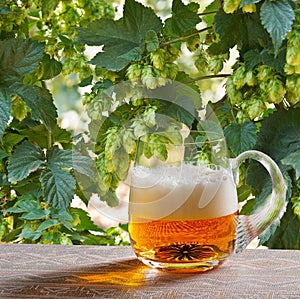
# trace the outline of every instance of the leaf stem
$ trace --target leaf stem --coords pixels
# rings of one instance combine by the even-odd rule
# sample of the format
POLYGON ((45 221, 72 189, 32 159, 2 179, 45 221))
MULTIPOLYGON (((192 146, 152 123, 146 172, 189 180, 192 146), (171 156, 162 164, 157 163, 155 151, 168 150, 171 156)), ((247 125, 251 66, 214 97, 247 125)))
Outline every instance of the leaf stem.
POLYGON ((209 30, 213 28, 213 26, 209 26, 209 27, 204 28, 192 33, 188 35, 184 36, 168 41, 161 44, 161 46, 165 46, 178 42, 182 41, 188 38, 196 35, 202 32, 209 30))
POLYGON ((197 15, 201 16, 205 15, 214 14, 218 12, 218 10, 214 10, 216 11, 204 12, 200 13, 197 15))
POLYGON ((52 146, 52 132, 48 130, 47 131, 47 149, 50 149, 52 146))
POLYGON ((219 78, 223 78, 231 76, 231 74, 217 74, 213 75, 209 75, 197 77, 184 82, 186 84, 207 79, 219 78))

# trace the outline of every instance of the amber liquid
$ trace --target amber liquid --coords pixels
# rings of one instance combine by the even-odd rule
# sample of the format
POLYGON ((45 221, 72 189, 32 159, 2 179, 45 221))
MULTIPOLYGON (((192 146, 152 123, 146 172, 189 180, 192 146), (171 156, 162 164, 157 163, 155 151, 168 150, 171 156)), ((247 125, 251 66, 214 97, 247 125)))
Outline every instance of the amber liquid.
POLYGON ((237 213, 232 214, 216 218, 196 220, 162 220, 148 221, 140 219, 131 219, 129 225, 129 229, 132 245, 136 254, 140 259, 154 262, 171 264, 182 263, 199 263, 214 261, 218 264, 233 252, 236 235, 237 213))

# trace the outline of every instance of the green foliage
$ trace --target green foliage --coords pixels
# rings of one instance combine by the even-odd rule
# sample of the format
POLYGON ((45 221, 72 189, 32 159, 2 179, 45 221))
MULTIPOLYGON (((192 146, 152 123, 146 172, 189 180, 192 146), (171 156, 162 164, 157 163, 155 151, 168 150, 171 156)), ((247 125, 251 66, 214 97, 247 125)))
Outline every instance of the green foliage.
POLYGON ((76 36, 75 28, 102 16, 114 17, 112 5, 101 0, 89 1, 37 1, 5 1, 0 3, 0 116, 0 226, 0 242, 67 244, 84 244, 119 245, 128 244, 123 237, 121 227, 104 231, 94 224, 87 213, 81 209, 69 207, 76 193, 85 200, 76 180, 79 175, 90 179, 93 175, 91 158, 73 149, 75 145, 70 133, 59 127, 56 109, 52 96, 44 81, 61 74, 67 75, 71 72, 79 73, 79 77, 85 78, 93 72, 85 62, 84 47, 76 36))
MULTIPOLYGON (((289 183, 288 198, 293 198, 295 214, 298 210, 298 188, 291 190, 299 178, 298 159, 298 148, 291 152, 291 145, 282 142, 295 133, 294 128, 299 131, 300 126, 293 115, 295 109, 299 104, 298 80, 299 75, 297 54, 299 50, 297 40, 299 25, 297 5, 288 1, 243 1, 225 0, 222 7, 218 6, 221 2, 215 1, 208 6, 201 17, 197 16, 199 8, 195 3, 185 5, 180 1, 172 1, 172 15, 156 32, 149 21, 147 25, 153 30, 144 34, 144 43, 139 45, 139 55, 131 56, 126 54, 126 61, 119 62, 115 56, 113 69, 110 65, 97 65, 114 72, 113 77, 103 74, 103 80, 111 79, 114 84, 128 80, 135 81, 118 97, 119 90, 114 89, 118 99, 125 95, 130 101, 125 104, 121 101, 115 103, 118 107, 104 122, 101 129, 109 134, 98 134, 96 139, 98 159, 97 168, 103 180, 101 189, 104 193, 103 197, 111 206, 115 201, 114 192, 116 184, 125 174, 136 147, 136 142, 139 137, 150 133, 159 128, 161 113, 171 119, 181 122, 191 128, 196 128, 198 120, 193 112, 202 106, 191 97, 185 97, 167 89, 170 95, 166 101, 155 98, 156 90, 161 92, 168 84, 168 79, 194 84, 195 80, 182 70, 178 72, 176 59, 181 55, 182 44, 186 46, 193 54, 195 66, 201 75, 200 79, 205 78, 207 73, 217 74, 222 71, 224 63, 229 57, 229 50, 236 47, 240 54, 232 68, 233 73, 226 81, 226 97, 214 106, 214 111, 222 124, 232 156, 237 155, 246 150, 256 148, 269 154, 280 165, 289 183), (208 27, 202 31, 197 31, 196 25, 206 20, 208 26, 214 24, 214 29, 208 27), (139 79, 145 88, 153 90, 153 94, 140 89, 139 79), (279 122, 276 118, 282 114, 287 113, 287 119, 279 122), (121 160, 126 163, 122 166, 124 173, 116 169, 121 160), (151 110, 151 122, 146 121, 150 114, 151 110), (284 152, 286 156, 280 157, 280 151, 284 152), (265 135, 269 139, 261 143, 265 135), (121 156, 125 151, 127 156, 121 156), (120 135, 128 137, 123 139, 120 135)), ((242 212, 247 214, 259 207, 270 193, 270 185, 263 170, 250 163, 249 169, 244 170, 237 190, 241 201, 252 195, 257 196, 245 205, 242 212)), ((98 45, 103 44, 105 49, 114 45, 112 51, 97 53, 104 58, 109 52, 115 55, 114 49, 135 49, 131 44, 132 40, 128 39, 125 46, 125 41, 98 39, 98 45)), ((99 29, 93 28, 93 23, 86 29, 79 29, 83 41, 92 44, 95 39, 92 30, 95 34, 99 29), (87 40, 90 35, 91 41, 87 40)), ((144 147, 144 156, 149 157, 155 155, 162 160, 166 159, 163 148, 144 147)), ((119 35, 121 21, 111 21, 110 37, 119 35)), ((94 99, 89 97, 89 106, 96 100, 103 104, 107 102, 107 93, 101 91, 94 99)), ((266 242, 281 226, 277 223, 261 238, 266 242)), ((101 119, 103 108, 98 105, 92 108, 93 118, 101 119)), ((149 9, 136 4, 140 8, 153 16, 149 9)), ((125 1, 125 10, 133 2, 125 1)), ((128 19, 128 11, 124 12, 123 19, 128 19)), ((294 233, 294 238, 299 237, 294 233)), ((297 143, 295 138, 293 144, 297 143)))
POLYGON ((241 6, 242 7, 246 5, 253 4, 260 2, 262 0, 242 0, 240 7, 241 6))
POLYGON ((264 243, 267 247, 278 249, 300 249, 300 240, 299 236, 300 226, 300 221, 298 216, 294 214, 290 204, 289 204, 286 212, 281 221, 281 225, 279 227, 275 232, 270 238, 269 240, 264 243))
POLYGON ((271 36, 274 45, 275 51, 277 51, 286 37, 288 32, 290 31, 295 17, 294 11, 289 1, 285 0, 286 1, 273 1, 267 0, 262 4, 260 14, 262 23, 271 36))
POLYGON ((256 137, 257 132, 257 128, 253 122, 245 122, 241 125, 236 124, 238 123, 233 123, 225 127, 224 132, 225 136, 228 141, 228 145, 229 147, 235 155, 239 155, 241 153, 245 151, 253 148, 256 143, 257 135, 256 137))
POLYGON ((258 49, 252 50, 247 51, 244 56, 245 66, 245 70, 248 71, 252 69, 261 64, 268 66, 272 68, 278 72, 280 74, 284 74, 284 67, 286 52, 283 50, 279 51, 279 52, 276 57, 268 48, 260 51, 258 49))
POLYGON ((298 151, 288 154, 285 158, 284 157, 281 161, 283 164, 292 166, 295 169, 296 173, 296 179, 299 179, 300 177, 300 152, 298 151))
POLYGON ((219 36, 220 40, 210 46, 209 51, 215 54, 225 53, 231 48, 237 45, 242 55, 251 49, 261 48, 261 45, 266 46, 269 42, 269 38, 260 21, 259 13, 243 14, 237 13, 228 15, 224 11, 220 10, 215 17, 215 31, 219 36))
POLYGON ((13 183, 28 177, 30 173, 35 171, 43 165, 45 158, 43 153, 41 149, 37 147, 28 141, 25 141, 18 145, 15 149, 14 153, 10 160, 8 167, 8 180, 13 183))
POLYGON ((165 26, 164 33, 168 36, 172 38, 176 38, 184 36, 188 34, 195 32, 195 27, 200 21, 199 17, 197 13, 198 11, 199 5, 195 3, 191 3, 186 6, 179 0, 174 0, 172 4, 172 17, 168 18, 165 22, 165 26))
POLYGON ((44 49, 43 45, 35 41, 32 41, 28 39, 10 39, 8 40, 0 41, 0 77, 1 100, 3 103, 3 116, 1 119, 1 123, 0 132, 3 131, 8 121, 8 116, 10 115, 11 107, 9 96, 16 95, 20 97, 31 110, 31 114, 33 119, 42 121, 48 129, 52 129, 56 121, 56 109, 53 103, 52 97, 48 91, 44 88, 23 83, 26 76, 34 71, 42 60, 44 49))
POLYGON ((293 109, 278 111, 264 120, 261 127, 256 148, 262 150, 274 159, 278 163, 286 157, 292 153, 296 153, 300 148, 300 133, 299 129, 300 125, 300 108, 295 108, 293 109))
MULTIPOLYGON (((298 170, 298 160, 294 160, 299 154, 300 145, 299 138, 299 130, 300 124, 299 120, 300 112, 299 108, 286 111, 277 112, 265 119, 262 123, 256 146, 257 149, 266 153, 276 161, 289 182, 287 195, 291 202, 295 202, 294 206, 294 216, 292 216, 290 212, 286 212, 291 216, 286 215, 285 221, 291 221, 291 226, 299 226, 299 218, 293 217, 299 213, 298 212, 299 183, 298 170)), ((267 176, 260 166, 253 163, 249 168, 246 179, 247 183, 253 187, 256 192, 264 186, 268 185, 267 176)), ((273 227, 275 235, 281 234, 285 231, 281 225, 276 229, 273 227)), ((289 242, 298 242, 295 240, 299 239, 299 231, 293 233, 293 239, 289 240, 289 242)), ((262 201, 268 196, 269 192, 262 192, 259 200, 262 201)), ((268 238, 263 238, 267 245, 272 244, 267 242, 268 238)), ((283 241, 285 237, 280 235, 280 237, 283 241)), ((289 248, 294 248, 290 243, 289 248)), ((272 242, 277 241, 274 237, 272 242)), ((291 238, 291 236, 286 237, 291 238)))
POLYGON ((0 135, 1 137, 7 124, 9 120, 12 108, 10 95, 9 90, 3 87, 1 87, 0 92, 0 100, 1 104, 0 109, 0 135))
MULTIPOLYGON (((300 183, 299 146, 300 64, 300 20, 299 3, 295 1, 237 0, 212 1, 206 8, 192 1, 173 0, 169 17, 162 21, 153 9, 133 0, 126 0, 123 9, 123 16, 119 19, 114 18, 114 10, 109 1, 101 0, 10 1, 0 2, 0 193, 1 197, 0 240, 6 242, 118 245, 126 244, 121 233, 126 227, 112 228, 105 231, 94 225, 85 211, 69 207, 75 194, 86 203, 93 192, 110 206, 118 205, 116 191, 120 182, 125 179, 136 152, 137 140, 141 138, 158 139, 163 137, 155 133, 160 130, 177 130, 182 124, 193 129, 200 127, 198 112, 204 108, 199 92, 206 85, 200 80, 225 76, 226 93, 221 100, 214 99, 212 114, 217 116, 226 136, 231 156, 253 148, 265 152, 278 163, 288 183, 288 208, 281 221, 274 224, 261 238, 261 242, 273 248, 299 248, 300 183), (88 140, 71 137, 71 132, 61 129, 58 124, 56 108, 51 94, 46 87, 45 81, 58 75, 67 76, 72 73, 80 87, 91 87, 82 100, 90 119, 88 140), (100 46, 96 55, 88 64, 84 45, 100 46), (229 74, 223 74, 224 64, 230 61, 233 48, 239 52, 229 74), (191 52, 193 71, 181 62, 186 53, 186 49, 191 52), (92 152, 93 159, 89 158, 88 152, 92 152)), ((243 208, 242 213, 248 214, 259 207, 270 193, 270 184, 264 171, 253 162, 242 166, 238 188, 239 201, 254 196, 243 208)), ((147 157, 156 156, 163 161, 168 157, 165 146, 151 146, 143 150, 147 157)))
POLYGON ((93 46, 105 45, 103 50, 105 51, 97 54, 90 62, 101 68, 105 68, 112 71, 119 71, 121 70, 132 61, 139 61, 142 57, 145 46, 145 41, 150 32, 159 32, 162 26, 160 19, 156 15, 150 8, 146 8, 133 0, 128 0, 124 6, 123 18, 117 21, 114 21, 110 19, 101 19, 93 22, 86 28, 82 28, 78 29, 79 35, 82 41, 87 44, 93 46))

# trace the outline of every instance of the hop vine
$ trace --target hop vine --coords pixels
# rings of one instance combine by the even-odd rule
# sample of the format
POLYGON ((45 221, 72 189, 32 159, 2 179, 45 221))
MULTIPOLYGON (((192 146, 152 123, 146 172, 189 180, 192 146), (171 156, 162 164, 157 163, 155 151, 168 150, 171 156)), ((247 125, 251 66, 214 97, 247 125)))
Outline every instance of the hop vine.
POLYGON ((92 74, 92 70, 88 65, 84 52, 85 48, 78 38, 76 28, 87 25, 91 21, 102 17, 113 18, 115 14, 113 6, 105 0, 83 0, 45 1, 39 0, 31 1, 23 0, 19 1, 15 0, 7 0, 2 7, 4 13, 1 13, 0 24, 0 36, 19 38, 24 38, 29 37, 44 43, 45 45, 45 53, 49 54, 51 58, 63 61, 63 75, 67 76, 72 73, 78 73, 81 81, 92 74))
MULTIPOLYGON (((246 71, 244 63, 237 68, 232 75, 226 82, 226 91, 232 105, 238 110, 237 117, 242 124, 246 119, 253 120, 261 118, 266 111, 276 105, 285 105, 287 99, 289 104, 293 104, 291 96, 287 97, 287 90, 284 77, 276 72, 274 69, 266 65, 262 65, 255 68, 255 69, 246 71)), ((293 84, 291 80, 289 84, 293 84)))

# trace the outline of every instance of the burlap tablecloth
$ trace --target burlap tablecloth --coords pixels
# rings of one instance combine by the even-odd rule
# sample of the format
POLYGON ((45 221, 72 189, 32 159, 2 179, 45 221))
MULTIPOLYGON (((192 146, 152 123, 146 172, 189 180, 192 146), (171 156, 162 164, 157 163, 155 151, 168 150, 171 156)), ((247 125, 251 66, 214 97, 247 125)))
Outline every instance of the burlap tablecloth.
POLYGON ((234 255, 220 267, 211 271, 199 274, 173 274, 155 271, 141 264, 135 257, 130 247, 71 246, 55 245, 23 245, 1 244, 0 249, 0 298, 131 298, 176 298, 180 299, 197 298, 249 298, 253 299, 258 298, 300 298, 300 251, 269 250, 249 249, 238 255, 234 255))

